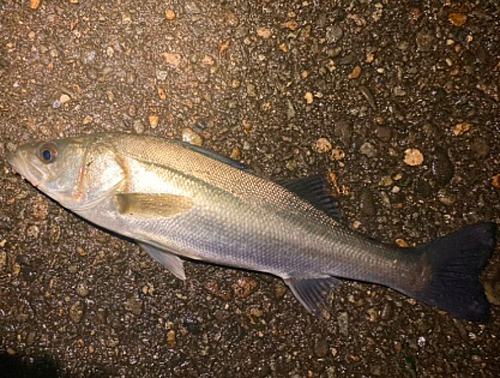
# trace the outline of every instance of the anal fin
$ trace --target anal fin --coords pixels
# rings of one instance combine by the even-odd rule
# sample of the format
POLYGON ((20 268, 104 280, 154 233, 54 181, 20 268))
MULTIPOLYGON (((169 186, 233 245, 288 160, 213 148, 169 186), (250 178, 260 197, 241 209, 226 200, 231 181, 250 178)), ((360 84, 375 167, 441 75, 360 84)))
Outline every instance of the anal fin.
POLYGON ((174 275, 178 278, 182 280, 186 280, 186 278, 182 259, 175 255, 152 246, 148 244, 142 243, 138 243, 140 247, 150 255, 155 260, 161 264, 174 275))
POLYGON ((291 277, 284 279, 285 282, 290 288, 293 293, 304 307, 309 311, 314 313, 317 315, 321 315, 321 310, 326 309, 326 301, 328 293, 333 288, 341 285, 342 281, 334 277, 328 276, 321 277, 291 277))

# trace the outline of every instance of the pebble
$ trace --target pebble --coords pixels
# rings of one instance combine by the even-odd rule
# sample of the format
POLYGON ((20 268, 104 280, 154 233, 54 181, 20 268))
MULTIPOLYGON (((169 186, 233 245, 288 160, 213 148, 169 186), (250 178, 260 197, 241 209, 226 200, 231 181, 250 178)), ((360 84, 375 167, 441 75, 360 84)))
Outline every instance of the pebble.
POLYGON ((338 148, 333 148, 331 154, 331 158, 337 161, 340 161, 344 159, 345 158, 345 154, 342 150, 338 148))
POLYGON ((349 123, 345 121, 339 121, 335 123, 335 127, 334 132, 335 136, 341 139, 342 143, 347 147, 349 146, 351 142, 352 132, 352 125, 349 123))
POLYGON ((374 145, 368 142, 366 142, 362 144, 360 148, 360 152, 364 155, 370 158, 372 158, 376 156, 378 151, 374 145))
POLYGON ((449 183, 452 178, 454 174, 454 165, 450 160, 446 152, 442 150, 437 150, 434 154, 431 165, 431 169, 436 181, 439 185, 443 186, 449 183))
POLYGON ((141 134, 145 131, 145 127, 143 121, 140 119, 135 119, 133 123, 133 128, 134 130, 137 134, 141 134))
POLYGON ((7 253, 4 251, 0 251, 0 271, 3 271, 6 266, 7 260, 7 253))
POLYGON ((343 31, 341 27, 337 25, 333 25, 335 26, 327 27, 326 32, 325 38, 327 43, 335 43, 339 41, 343 36, 343 31))
POLYGON ((138 316, 142 314, 143 309, 142 308, 143 304, 141 300, 136 296, 131 296, 124 304, 125 309, 129 312, 133 313, 133 314, 138 316))
POLYGON ((384 320, 389 320, 393 317, 394 313, 394 305, 392 301, 386 301, 381 312, 381 318, 384 320))
POLYGON ((41 1, 42 0, 30 0, 30 8, 33 10, 35 10, 39 8, 41 1))
POLYGON ((330 142, 327 138, 319 138, 316 142, 315 147, 316 151, 321 154, 326 153, 328 153, 332 148, 332 146, 330 142))
POLYGON ((376 137, 385 142, 389 142, 391 138, 392 134, 391 129, 388 128, 383 126, 377 126, 374 132, 376 137))
POLYGON ((348 314, 347 312, 343 312, 338 315, 338 320, 337 318, 340 333, 344 335, 344 336, 348 336, 349 334, 349 328, 348 330, 349 322, 348 314))
POLYGON ((203 141, 202 137, 191 129, 186 127, 182 129, 182 141, 198 146, 202 146, 203 145, 203 141))
POLYGON ((153 129, 156 129, 158 127, 159 121, 159 116, 157 115, 149 115, 148 119, 150 127, 153 129))
POLYGON ((414 148, 410 148, 406 150, 405 149, 404 155, 405 153, 404 160, 405 164, 409 165, 410 166, 419 166, 423 164, 424 159, 423 155, 420 150, 414 148))
POLYGON ((348 76, 349 79, 355 79, 359 78, 362 72, 362 70, 360 66, 355 66, 355 67, 351 73, 348 76))
POLYGON ((58 99, 54 100, 54 101, 52 105, 54 109, 56 109, 60 108, 62 104, 60 100, 58 99))
POLYGON ((259 285, 257 281, 253 279, 249 278, 241 278, 236 281, 232 286, 235 296, 240 299, 245 299, 249 296, 254 292, 256 291, 259 285))
POLYGON ((456 196, 450 193, 445 190, 440 190, 438 193, 438 197, 439 201, 445 205, 449 206, 453 205, 456 201, 456 196))
POLYGON ((77 301, 70 307, 69 314, 70 319, 75 323, 79 323, 82 319, 85 311, 83 303, 79 301, 77 301))
POLYGON ((492 184, 494 188, 499 189, 500 189, 500 174, 496 174, 498 175, 493 176, 492 180, 492 184))
POLYGON ((128 108, 127 114, 131 117, 135 117, 137 114, 137 106, 134 104, 130 104, 128 108))
POLYGON ((273 30, 268 28, 262 27, 257 29, 257 35, 260 37, 265 38, 267 39, 271 37, 273 33, 273 30))
POLYGON ((373 196, 371 192, 368 188, 364 188, 361 190, 360 197, 360 205, 361 213, 366 216, 372 216, 376 215, 376 209, 373 196))
POLYGON ((307 104, 311 104, 313 101, 313 94, 311 92, 307 92, 304 97, 307 103, 307 104))
POLYGON ((465 14, 461 13, 450 13, 448 16, 449 21, 455 26, 459 27, 463 26, 466 22, 467 21, 467 17, 465 14))
POLYGON ((166 63, 176 68, 180 65, 181 61, 182 58, 180 54, 170 53, 165 53, 164 52, 163 57, 166 63))
POLYGON ((176 345, 176 334, 174 330, 169 330, 167 333, 167 346, 170 348, 174 348, 176 345))
POLYGON ((80 282, 80 283, 77 284, 76 291, 77 295, 78 295, 81 297, 85 297, 89 294, 89 290, 85 284, 80 282))
POLYGON ((87 117, 86 115, 82 121, 83 126, 84 125, 88 125, 88 124, 92 123, 93 119, 92 116, 87 115, 87 117))
POLYGON ((377 110, 377 105, 374 97, 371 91, 368 87, 364 85, 360 85, 359 88, 359 89, 361 93, 368 103, 373 110, 377 110))
POLYGON ((433 35, 432 35, 427 32, 421 31, 417 33, 416 39, 416 43, 419 50, 423 52, 427 52, 431 50, 434 46, 435 45, 435 41, 433 35))
POLYGON ((292 119, 296 116, 296 112, 294 107, 291 101, 291 100, 288 99, 287 102, 287 119, 292 119))
POLYGON ((462 122, 464 123, 459 123, 454 126, 453 130, 453 134, 456 136, 458 136, 462 135, 470 130, 471 126, 471 124, 466 122, 462 122))
POLYGON ((484 283, 485 293, 487 298, 490 303, 496 305, 496 306, 500 306, 500 281, 487 281, 484 283))
POLYGON ((167 20, 173 20, 177 17, 176 16, 175 12, 171 9, 166 9, 165 11, 165 15, 167 20))
POLYGON ((489 145, 486 139, 482 138, 479 137, 474 139, 471 144, 471 148, 472 152, 477 156, 475 157, 481 158, 487 156, 489 153, 489 145))
POLYGON ((328 352, 328 345, 326 341, 324 340, 317 340, 314 346, 314 352, 317 357, 322 358, 326 356, 328 352))
POLYGON ((230 158, 237 161, 241 159, 241 150, 238 146, 234 146, 232 150, 230 156, 230 158))
POLYGON ((59 100, 61 104, 65 104, 69 102, 71 100, 70 96, 66 94, 63 94, 61 95, 59 100))

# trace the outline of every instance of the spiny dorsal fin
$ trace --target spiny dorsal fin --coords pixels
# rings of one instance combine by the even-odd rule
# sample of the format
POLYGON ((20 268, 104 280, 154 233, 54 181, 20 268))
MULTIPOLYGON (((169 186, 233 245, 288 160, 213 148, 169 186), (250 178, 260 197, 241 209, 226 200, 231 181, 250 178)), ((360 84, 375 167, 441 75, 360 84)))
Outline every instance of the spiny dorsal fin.
POLYGON ((315 175, 304 178, 278 180, 275 182, 291 191, 311 204, 318 209, 324 212, 339 222, 343 221, 338 199, 333 196, 331 189, 326 178, 322 175, 315 175))

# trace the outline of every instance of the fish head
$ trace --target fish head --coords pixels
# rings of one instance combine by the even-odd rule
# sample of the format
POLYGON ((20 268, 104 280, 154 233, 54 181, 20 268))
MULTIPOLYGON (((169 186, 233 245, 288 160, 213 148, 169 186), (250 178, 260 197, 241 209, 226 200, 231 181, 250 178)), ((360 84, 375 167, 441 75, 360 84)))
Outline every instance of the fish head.
POLYGON ((105 149, 93 137, 83 137, 81 138, 66 138, 48 141, 40 141, 27 143, 18 147, 16 151, 6 153, 6 159, 16 171, 38 189, 64 206, 75 211, 82 208, 88 207, 107 192, 123 178, 123 171, 116 162, 112 151, 105 149))

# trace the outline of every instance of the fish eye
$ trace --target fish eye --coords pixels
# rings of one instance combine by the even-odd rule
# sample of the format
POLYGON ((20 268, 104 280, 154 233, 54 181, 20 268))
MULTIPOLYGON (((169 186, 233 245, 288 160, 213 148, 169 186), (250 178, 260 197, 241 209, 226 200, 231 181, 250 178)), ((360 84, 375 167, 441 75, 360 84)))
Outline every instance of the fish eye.
POLYGON ((45 143, 40 146, 39 151, 39 157, 41 161, 47 164, 52 162, 56 159, 57 155, 57 150, 56 146, 52 143, 45 143))

